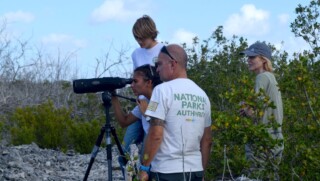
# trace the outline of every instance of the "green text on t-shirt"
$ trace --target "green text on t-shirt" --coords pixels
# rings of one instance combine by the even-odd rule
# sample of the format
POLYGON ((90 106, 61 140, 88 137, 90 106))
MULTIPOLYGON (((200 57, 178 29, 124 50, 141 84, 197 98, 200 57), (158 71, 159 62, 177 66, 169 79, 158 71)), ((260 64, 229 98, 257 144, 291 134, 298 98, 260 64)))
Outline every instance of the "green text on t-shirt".
POLYGON ((181 102, 181 108, 178 112, 177 115, 188 116, 194 116, 203 117, 204 115, 204 108, 206 100, 204 97, 192 94, 184 93, 175 93, 174 96, 174 101, 178 101, 181 102))

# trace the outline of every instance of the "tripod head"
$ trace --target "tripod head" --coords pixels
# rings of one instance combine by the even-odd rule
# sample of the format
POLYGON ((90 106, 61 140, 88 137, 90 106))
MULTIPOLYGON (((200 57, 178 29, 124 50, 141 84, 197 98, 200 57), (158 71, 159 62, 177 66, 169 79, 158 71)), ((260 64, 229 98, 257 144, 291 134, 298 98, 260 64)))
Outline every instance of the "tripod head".
POLYGON ((121 98, 126 99, 134 103, 136 102, 136 99, 127 97, 117 94, 114 92, 113 93, 112 91, 111 96, 116 96, 121 98))
POLYGON ((111 98, 112 96, 116 96, 130 101, 134 103, 136 102, 136 99, 128 97, 123 96, 115 93, 115 91, 104 91, 102 94, 102 99, 104 104, 106 104, 110 102, 111 100, 111 98))

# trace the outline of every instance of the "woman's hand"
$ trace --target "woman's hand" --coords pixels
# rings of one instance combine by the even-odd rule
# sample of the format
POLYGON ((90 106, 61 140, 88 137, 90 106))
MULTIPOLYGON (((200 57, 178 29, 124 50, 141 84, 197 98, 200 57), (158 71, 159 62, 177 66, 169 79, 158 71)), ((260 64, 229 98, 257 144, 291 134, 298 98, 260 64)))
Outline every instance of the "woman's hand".
POLYGON ((141 112, 143 115, 144 117, 145 115, 145 113, 148 106, 148 103, 146 99, 140 99, 142 100, 137 100, 137 103, 141 112))
POLYGON ((244 102, 240 102, 241 109, 239 111, 240 116, 243 116, 252 117, 254 112, 252 108, 244 102))
POLYGON ((249 107, 245 107, 245 108, 240 109, 239 114, 242 116, 252 117, 253 113, 254 113, 253 109, 249 107))

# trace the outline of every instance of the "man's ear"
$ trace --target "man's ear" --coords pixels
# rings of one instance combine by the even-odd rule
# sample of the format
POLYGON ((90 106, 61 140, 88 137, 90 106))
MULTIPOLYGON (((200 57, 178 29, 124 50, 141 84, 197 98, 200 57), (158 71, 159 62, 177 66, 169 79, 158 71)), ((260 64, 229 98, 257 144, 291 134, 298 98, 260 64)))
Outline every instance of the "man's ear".
POLYGON ((178 62, 176 60, 172 60, 174 61, 171 61, 171 66, 174 67, 178 65, 178 62))

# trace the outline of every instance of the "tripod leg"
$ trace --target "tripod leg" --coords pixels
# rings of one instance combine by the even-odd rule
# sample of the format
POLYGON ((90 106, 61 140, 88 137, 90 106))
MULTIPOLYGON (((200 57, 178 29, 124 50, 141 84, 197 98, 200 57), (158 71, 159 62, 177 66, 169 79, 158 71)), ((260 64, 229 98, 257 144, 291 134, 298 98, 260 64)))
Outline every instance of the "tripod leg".
POLYGON ((115 141, 121 157, 123 158, 124 162, 125 165, 128 161, 125 157, 125 155, 123 149, 116 133, 116 131, 114 127, 112 125, 111 130, 111 132, 113 136, 115 141))
POLYGON ((110 131, 111 133, 110 129, 110 125, 107 125, 106 132, 106 150, 107 154, 108 168, 108 180, 111 181, 112 181, 112 153, 111 149, 112 147, 111 140, 110 131))
POLYGON ((85 176, 83 180, 84 181, 86 181, 88 177, 92 166, 97 155, 99 151, 100 146, 103 138, 103 136, 105 132, 105 127, 102 127, 100 131, 100 133, 97 139, 94 147, 91 154, 91 158, 85 174, 85 176))

